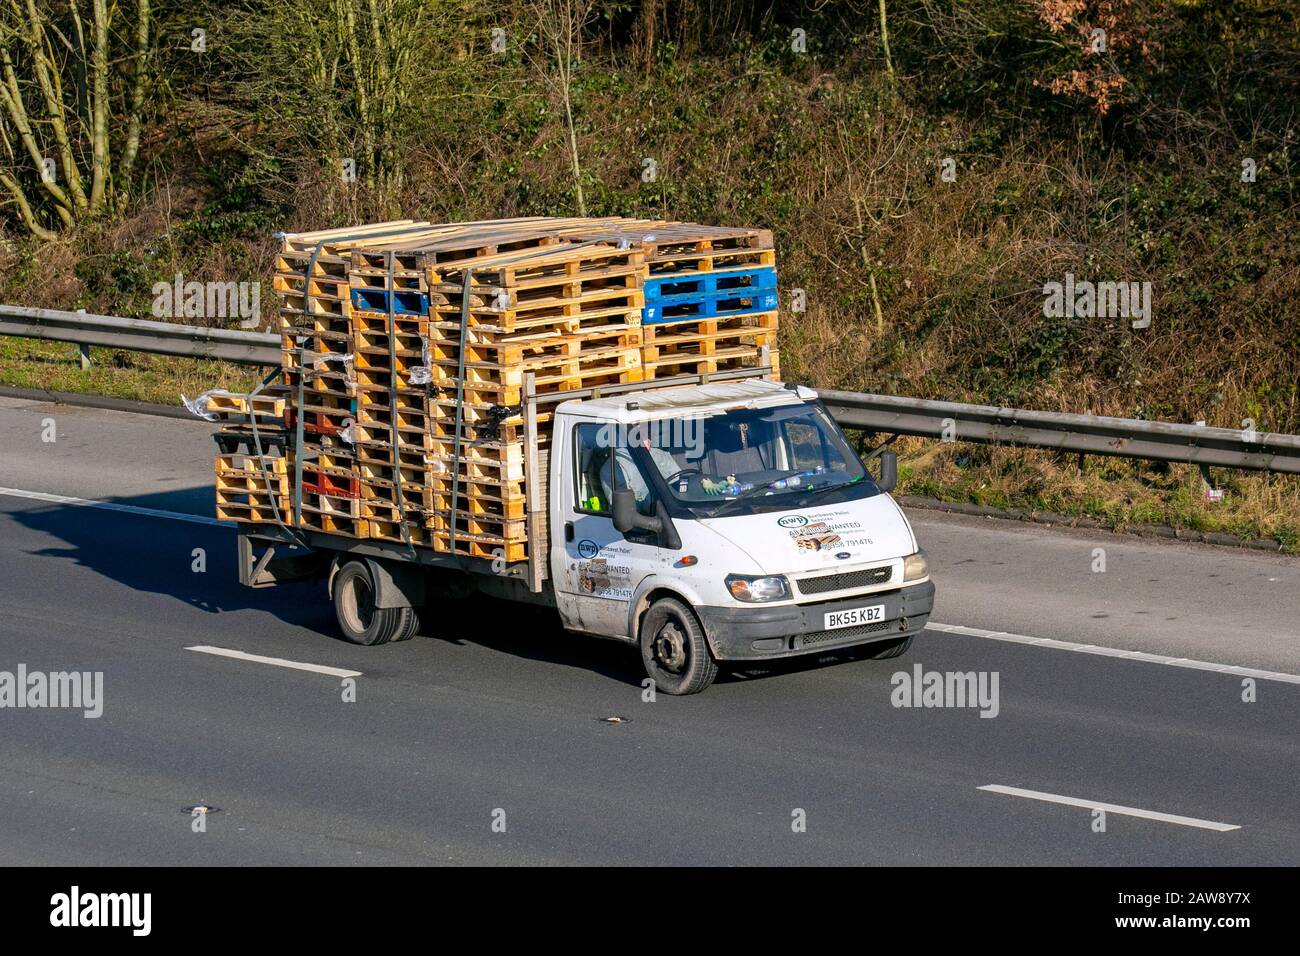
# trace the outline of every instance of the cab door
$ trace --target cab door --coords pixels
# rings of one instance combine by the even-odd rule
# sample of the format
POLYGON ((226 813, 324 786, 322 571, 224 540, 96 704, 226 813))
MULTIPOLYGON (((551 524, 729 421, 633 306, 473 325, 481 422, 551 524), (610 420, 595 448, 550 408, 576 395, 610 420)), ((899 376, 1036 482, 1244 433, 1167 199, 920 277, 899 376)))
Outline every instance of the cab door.
MULTIPOLYGON (((620 533, 613 526, 611 493, 614 488, 633 488, 639 511, 652 515, 658 501, 653 487, 627 449, 612 438, 619 430, 599 421, 579 421, 566 429, 557 449, 569 467, 559 470, 561 480, 553 484, 552 557, 557 603, 563 621, 571 630, 635 640, 636 635, 629 633, 630 602, 643 578, 672 566, 673 553, 657 545, 654 533, 641 531, 620 533)), ((572 419, 557 420, 557 432, 572 419)))

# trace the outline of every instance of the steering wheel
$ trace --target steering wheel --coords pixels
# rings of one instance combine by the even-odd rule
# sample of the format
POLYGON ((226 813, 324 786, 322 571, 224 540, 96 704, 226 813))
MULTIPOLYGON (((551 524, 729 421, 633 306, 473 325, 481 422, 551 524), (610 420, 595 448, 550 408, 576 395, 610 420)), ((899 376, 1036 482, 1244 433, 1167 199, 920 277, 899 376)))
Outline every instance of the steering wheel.
POLYGON ((703 471, 696 467, 689 467, 681 469, 664 479, 666 484, 671 484, 681 478, 690 474, 694 474, 704 476, 703 471))

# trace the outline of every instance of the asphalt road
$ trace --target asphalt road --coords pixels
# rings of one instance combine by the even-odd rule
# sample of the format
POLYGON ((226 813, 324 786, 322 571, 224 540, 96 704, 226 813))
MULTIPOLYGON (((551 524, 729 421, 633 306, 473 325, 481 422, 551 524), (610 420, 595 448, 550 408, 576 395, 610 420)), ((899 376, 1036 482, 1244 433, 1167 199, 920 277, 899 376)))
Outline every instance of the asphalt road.
POLYGON ((547 621, 490 601, 436 608, 419 639, 371 650, 337 640, 323 589, 301 584, 254 592, 237 585, 229 528, 31 498, 31 491, 187 514, 210 515, 210 425, 0 399, 0 670, 103 671, 104 715, 91 720, 72 710, 0 709, 0 864, 578 863, 1167 864, 1300 864, 1300 684, 1259 677, 1254 702, 1243 702, 1242 675, 972 636, 995 631, 1300 675, 1300 560, 1234 550, 919 513, 910 515, 936 566, 936 621, 973 632, 926 631, 903 659, 879 662, 833 659, 725 675, 702 696, 642 702, 637 653, 619 644, 568 636, 547 621), (998 674, 998 715, 984 720, 976 709, 894 707, 892 674, 922 669, 998 674), (340 677, 193 652, 201 644, 358 672, 355 703, 343 702, 340 677), (995 784, 1085 802, 1075 806, 978 789, 995 784), (184 808, 199 802, 219 808, 197 834, 184 808), (1107 812, 1105 832, 1093 832, 1095 803, 1115 804, 1146 815, 1107 812), (1150 816, 1168 814, 1239 827, 1226 832, 1150 816), (1095 548, 1105 549, 1106 571, 1094 572, 1095 548), (194 571, 195 548, 204 550, 206 571, 194 571))

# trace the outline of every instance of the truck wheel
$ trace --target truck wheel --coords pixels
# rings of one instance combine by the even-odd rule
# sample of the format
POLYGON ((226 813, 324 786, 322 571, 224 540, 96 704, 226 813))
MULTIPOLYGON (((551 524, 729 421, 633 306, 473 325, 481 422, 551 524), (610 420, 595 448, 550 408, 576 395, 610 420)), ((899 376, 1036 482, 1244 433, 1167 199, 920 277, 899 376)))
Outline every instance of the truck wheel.
POLYGON ((860 649, 860 656, 865 659, 880 660, 897 658, 907 652, 913 641, 912 635, 903 638, 867 645, 860 649))
POLYGON ((645 668, 657 689, 671 695, 686 695, 701 692, 713 682, 718 670, 699 621, 688 607, 676 599, 664 598, 654 603, 643 617, 640 630, 639 641, 645 668))
POLYGON ((375 589, 366 565, 359 561, 350 561, 341 566, 333 580, 333 600, 339 627, 344 637, 352 643, 370 646, 405 640, 413 636, 418 628, 418 615, 413 607, 375 608, 375 589))

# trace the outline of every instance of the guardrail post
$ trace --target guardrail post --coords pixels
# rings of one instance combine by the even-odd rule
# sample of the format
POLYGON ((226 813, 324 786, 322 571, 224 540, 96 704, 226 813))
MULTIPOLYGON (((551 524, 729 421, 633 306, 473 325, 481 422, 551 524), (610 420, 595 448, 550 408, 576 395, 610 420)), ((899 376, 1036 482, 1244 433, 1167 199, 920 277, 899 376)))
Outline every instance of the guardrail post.
MULTIPOLYGON (((82 371, 88 371, 91 367, 91 358, 90 345, 82 342, 79 346, 79 358, 82 371)), ((85 315, 86 309, 78 309, 76 314, 85 315)))

